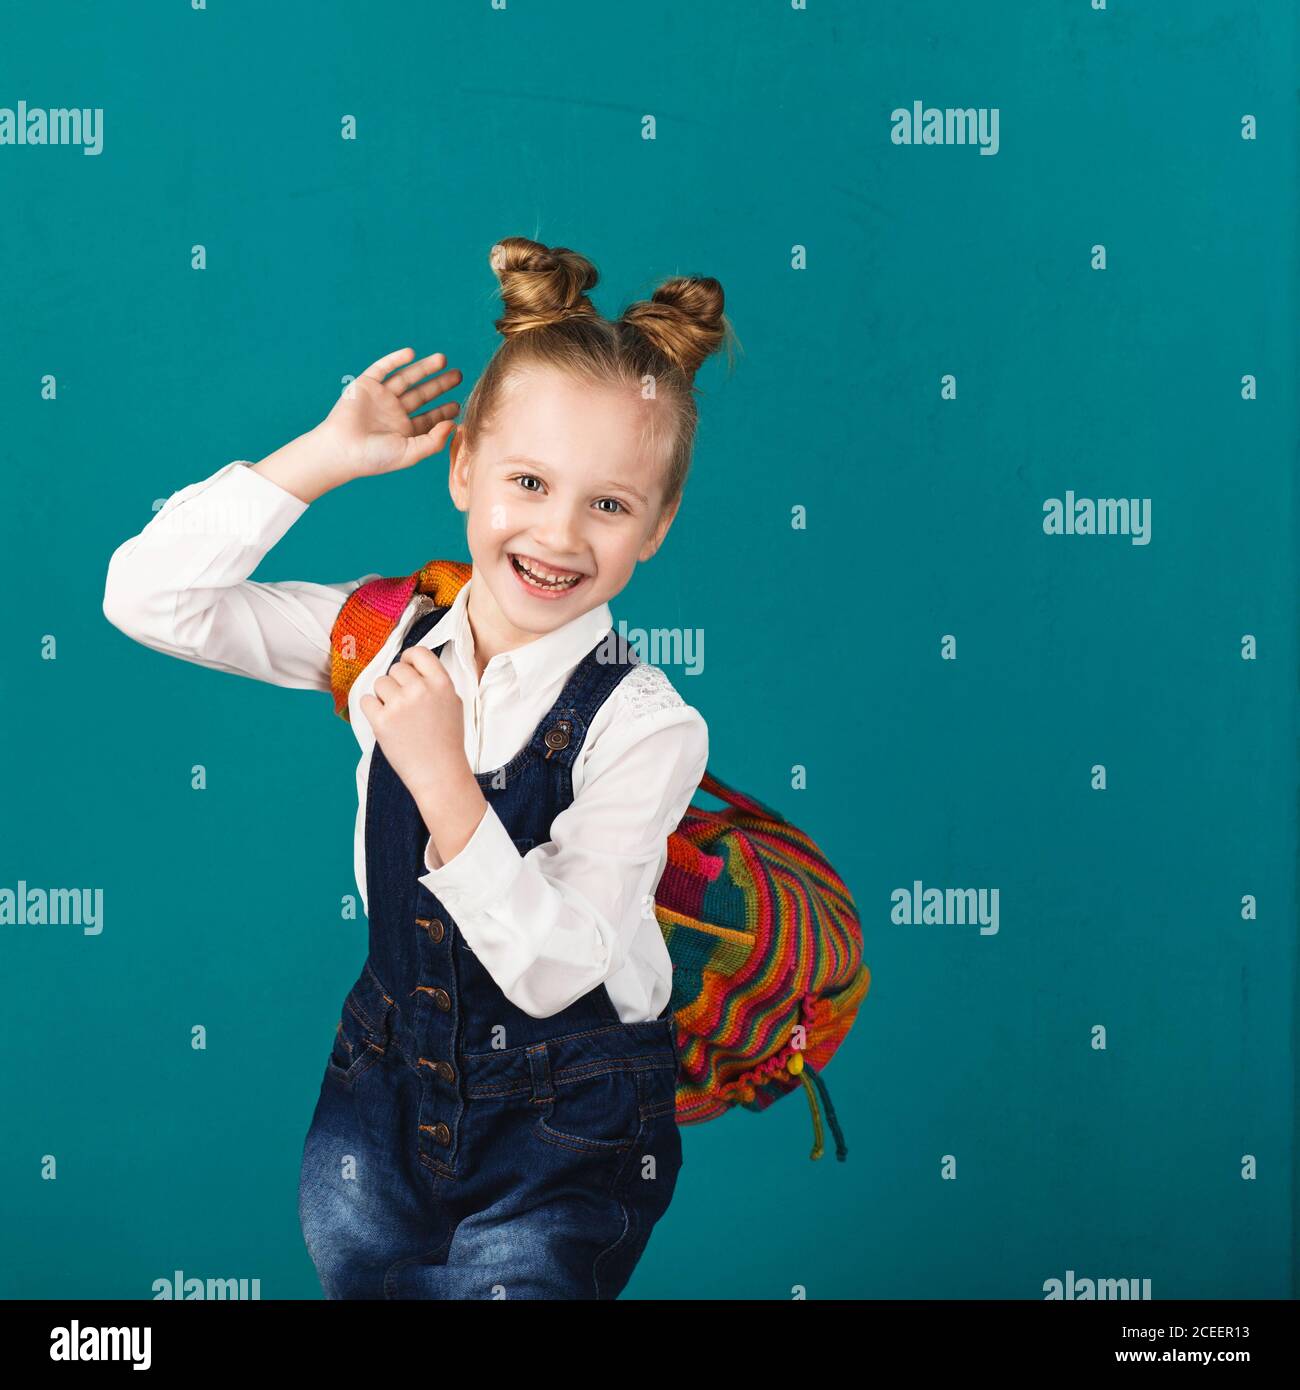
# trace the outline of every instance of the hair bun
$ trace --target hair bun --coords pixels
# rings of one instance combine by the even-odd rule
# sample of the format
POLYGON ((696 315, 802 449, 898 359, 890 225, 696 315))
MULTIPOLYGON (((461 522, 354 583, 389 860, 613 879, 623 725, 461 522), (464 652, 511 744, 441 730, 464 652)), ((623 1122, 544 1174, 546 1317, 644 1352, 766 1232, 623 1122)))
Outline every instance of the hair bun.
POLYGON ((586 293, 598 283, 598 272, 593 264, 578 253, 563 247, 550 248, 522 237, 508 237, 495 244, 490 251, 490 264, 499 281, 505 312, 495 323, 497 330, 507 336, 555 323, 575 315, 596 316, 596 311, 586 293))
POLYGON ((724 313, 724 295, 720 282, 712 277, 677 276, 670 279, 657 288, 650 299, 635 302, 624 311, 623 320, 637 328, 664 357, 690 378, 731 333, 731 327, 724 313))

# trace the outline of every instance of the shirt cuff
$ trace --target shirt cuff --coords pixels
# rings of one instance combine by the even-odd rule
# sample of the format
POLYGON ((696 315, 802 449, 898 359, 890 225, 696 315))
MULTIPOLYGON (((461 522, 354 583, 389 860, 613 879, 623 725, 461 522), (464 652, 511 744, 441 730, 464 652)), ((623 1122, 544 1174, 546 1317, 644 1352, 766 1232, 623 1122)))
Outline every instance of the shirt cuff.
MULTIPOLYGON (((449 861, 421 876, 418 881, 441 900, 463 930, 466 921, 490 903, 510 891, 523 866, 522 856, 493 807, 489 804, 474 832, 464 847, 449 861)), ((426 868, 436 854, 431 837, 426 852, 426 868)))
POLYGON ((227 486, 244 502, 244 509, 240 519, 245 522, 246 539, 254 539, 269 550, 308 509, 309 504, 257 471, 249 461, 237 461, 231 465, 227 486))
MULTIPOLYGON (((210 551, 214 543, 231 538, 247 549, 267 553, 308 509, 308 504, 256 471, 251 463, 242 460, 228 463, 205 479, 178 490, 168 497, 137 539, 151 541, 193 536, 210 551)), ((205 562, 196 560, 201 569, 205 562)))

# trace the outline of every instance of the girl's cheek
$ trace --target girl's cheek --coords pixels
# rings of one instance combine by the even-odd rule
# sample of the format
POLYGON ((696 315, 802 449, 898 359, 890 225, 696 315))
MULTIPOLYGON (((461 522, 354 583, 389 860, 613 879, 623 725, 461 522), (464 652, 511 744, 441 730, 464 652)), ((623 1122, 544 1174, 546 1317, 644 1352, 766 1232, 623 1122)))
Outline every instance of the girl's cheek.
POLYGON ((513 509, 501 501, 490 501, 481 510, 477 509, 471 519, 471 532, 489 543, 509 532, 514 524, 513 509))

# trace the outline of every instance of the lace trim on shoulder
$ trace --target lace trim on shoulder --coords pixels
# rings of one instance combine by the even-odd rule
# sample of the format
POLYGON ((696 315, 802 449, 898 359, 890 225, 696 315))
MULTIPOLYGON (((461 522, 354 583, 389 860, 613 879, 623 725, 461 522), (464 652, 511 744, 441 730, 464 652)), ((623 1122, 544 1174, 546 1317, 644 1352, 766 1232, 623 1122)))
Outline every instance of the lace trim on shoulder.
POLYGON ((630 669, 617 686, 617 691, 623 706, 627 708, 634 719, 641 719, 668 708, 683 707, 686 703, 664 672, 657 667, 646 663, 640 663, 630 669))

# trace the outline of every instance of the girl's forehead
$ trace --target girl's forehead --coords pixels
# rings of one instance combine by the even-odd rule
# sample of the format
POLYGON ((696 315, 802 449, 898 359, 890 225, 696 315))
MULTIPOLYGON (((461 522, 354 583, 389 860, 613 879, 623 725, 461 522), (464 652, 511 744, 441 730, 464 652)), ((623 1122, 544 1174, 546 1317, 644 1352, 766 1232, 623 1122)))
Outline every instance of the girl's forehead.
POLYGON ((487 441, 488 452, 499 464, 517 463, 576 476, 594 471, 641 477, 653 475, 658 466, 657 432, 650 425, 644 403, 630 392, 578 384, 558 373, 532 377, 522 381, 504 402, 487 441))

